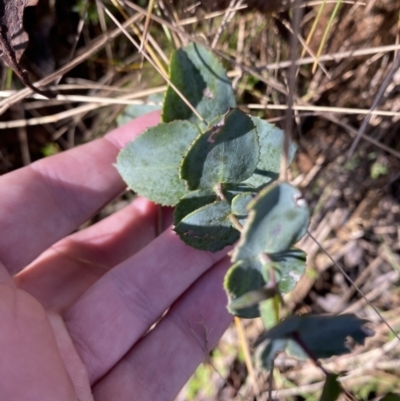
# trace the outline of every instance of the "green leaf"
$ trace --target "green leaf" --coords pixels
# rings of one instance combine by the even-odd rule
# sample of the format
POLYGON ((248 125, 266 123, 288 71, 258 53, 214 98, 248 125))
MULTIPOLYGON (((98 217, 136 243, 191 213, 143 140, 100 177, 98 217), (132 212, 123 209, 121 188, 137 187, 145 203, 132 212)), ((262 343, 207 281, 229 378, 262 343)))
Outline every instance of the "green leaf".
MULTIPOLYGON (((271 264, 275 271, 275 276, 278 283, 280 292, 284 295, 292 291, 301 277, 304 273, 306 265, 306 253, 296 248, 291 248, 289 250, 273 254, 268 254, 268 256, 271 260, 271 264)), ((265 278, 268 283, 269 280, 269 269, 264 269, 265 273, 265 278)))
POLYGON ((254 194, 250 193, 242 193, 237 195, 233 198, 231 206, 233 214, 239 217, 246 217, 248 214, 247 206, 254 198, 254 194))
POLYGON ((134 119, 155 110, 160 110, 164 95, 160 93, 156 93, 158 94, 153 94, 149 96, 146 103, 140 104, 136 104, 128 105, 123 111, 116 119, 118 127, 134 119))
POLYGON ((228 203, 232 204, 233 199, 238 195, 247 193, 249 194, 253 194, 254 197, 257 193, 257 192, 255 188, 245 184, 240 183, 238 184, 222 184, 222 191, 228 202, 228 203))
POLYGON ((242 226, 244 226, 248 217, 248 212, 247 207, 250 202, 254 199, 255 194, 253 193, 243 193, 235 196, 232 201, 231 206, 232 212, 237 218, 239 222, 242 226))
POLYGON ((294 187, 287 183, 273 183, 261 191, 257 197, 248 205, 249 211, 249 216, 244 227, 240 241, 233 255, 232 261, 252 258, 263 253, 271 254, 285 251, 302 238, 306 232, 309 221, 309 212, 305 201, 301 197, 301 193, 294 187))
POLYGON ((233 109, 225 116, 222 124, 214 127, 208 131, 202 134, 193 142, 185 156, 181 166, 180 173, 182 179, 186 180, 189 189, 211 189, 215 184, 226 183, 240 183, 252 174, 258 162, 259 154, 258 136, 250 117, 238 109, 233 109))
POLYGON ((239 232, 232 227, 229 219, 230 209, 230 205, 224 201, 217 201, 200 208, 191 213, 185 217, 175 226, 175 230, 183 241, 187 244, 195 248, 215 252, 237 241, 239 237, 239 232))
MULTIPOLYGON (((256 127, 259 136, 260 152, 260 157, 259 162, 252 176, 244 182, 255 187, 259 188, 277 179, 280 171, 280 162, 283 149, 284 132, 268 122, 257 117, 251 117, 256 127)), ((296 150, 296 145, 291 141, 289 148, 289 157, 288 164, 292 163, 296 150)))
POLYGON ((272 340, 267 339, 259 346, 258 346, 255 352, 256 361, 258 366, 266 370, 272 370, 273 362, 278 352, 284 351, 288 341, 287 339, 279 340, 280 339, 272 340))
MULTIPOLYGON (((256 291, 263 289, 266 283, 261 272, 261 262, 256 259, 251 259, 253 260, 240 261, 232 265, 225 276, 224 283, 224 287, 228 295, 229 300, 228 309, 234 315, 244 318, 254 318, 260 316, 258 305, 253 305, 249 307, 238 306, 234 304, 234 301, 240 298, 249 292, 256 291)), ((250 299, 248 303, 252 304, 257 303, 250 299)))
POLYGON ((337 379, 338 379, 339 375, 335 374, 329 374, 326 379, 324 385, 322 393, 319 401, 336 401, 342 392, 343 390, 340 383, 339 383, 337 379))
MULTIPOLYGON (((191 43, 187 47, 176 50, 172 56, 170 64, 170 80, 208 123, 216 117, 227 112, 230 107, 235 107, 236 105, 234 94, 229 80, 224 69, 210 51, 195 43, 191 43)), ((200 124, 199 120, 170 85, 168 86, 164 102, 162 117, 163 122, 169 122, 180 119, 184 120, 188 119, 193 122, 200 124)), ((201 124, 202 129, 206 128, 205 124, 201 124)))
POLYGON ((312 315, 298 316, 291 316, 260 336, 257 340, 255 345, 260 347, 258 354, 261 359, 260 363, 265 369, 270 369, 271 362, 275 356, 275 350, 285 350, 291 355, 297 358, 302 359, 308 358, 310 354, 317 359, 330 357, 345 354, 351 352, 350 348, 345 344, 348 337, 352 337, 354 341, 359 344, 363 344, 366 338, 373 335, 372 331, 364 327, 366 320, 362 320, 351 314, 346 315, 332 316, 316 316, 312 315), (306 353, 303 347, 306 347, 306 353))
POLYGON ((196 126, 188 121, 178 121, 167 124, 160 124, 147 130, 123 148, 118 155, 116 167, 126 184, 134 191, 157 203, 164 205, 174 206, 187 192, 184 182, 180 179, 178 173, 181 160, 187 149, 199 132, 196 126))
POLYGON ((260 259, 256 258, 242 260, 234 264, 228 271, 226 275, 224 285, 230 300, 228 307, 229 312, 241 317, 251 318, 260 316, 260 312, 259 308, 267 308, 270 303, 262 302, 276 295, 276 290, 268 287, 270 271, 272 267, 275 271, 275 276, 279 290, 282 294, 286 294, 292 290, 303 273, 304 274, 306 253, 298 249, 294 248, 285 252, 269 255, 271 262, 267 264, 262 263, 260 259))
POLYGON ((268 330, 276 325, 279 321, 279 306, 281 302, 279 295, 277 293, 276 297, 261 302, 259 305, 260 316, 263 323, 264 327, 268 330))
POLYGON ((198 191, 193 191, 182 197, 176 206, 174 212, 174 224, 175 226, 186 216, 198 209, 217 200, 217 196, 215 192, 208 190, 196 190, 198 191))
POLYGON ((267 300, 274 298, 277 293, 276 289, 271 287, 263 287, 258 289, 247 292, 241 296, 235 299, 232 299, 229 305, 230 310, 238 311, 250 308, 254 306, 259 305, 258 306, 267 300))

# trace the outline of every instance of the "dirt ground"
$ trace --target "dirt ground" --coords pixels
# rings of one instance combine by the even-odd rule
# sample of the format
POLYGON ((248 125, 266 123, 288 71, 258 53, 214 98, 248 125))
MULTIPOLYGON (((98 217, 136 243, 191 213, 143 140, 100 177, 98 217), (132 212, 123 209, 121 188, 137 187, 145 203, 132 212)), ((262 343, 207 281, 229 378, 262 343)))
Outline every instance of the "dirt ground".
MULTIPOLYGON (((297 313, 354 313, 369 320, 376 334, 362 347, 356 347, 351 354, 324 361, 326 368, 346 372, 342 379, 343 385, 359 400, 377 400, 389 391, 400 391, 400 345, 373 308, 377 309, 396 332, 400 331, 400 126, 400 2, 388 0, 343 1, 334 17, 336 2, 326 2, 306 49, 302 44, 296 55, 299 66, 296 72, 292 135, 298 145, 298 153, 291 169, 291 179, 302 191, 312 210, 311 232, 329 256, 309 236, 302 240, 300 247, 308 253, 307 272, 287 300, 287 309, 297 313), (330 21, 333 22, 314 72, 313 63, 330 21), (365 119, 367 123, 360 137, 358 133, 365 119)), ((38 6, 25 9, 24 26, 31 39, 20 64, 29 71, 32 82, 49 76, 81 56, 82 60, 66 70, 60 79, 52 81, 50 88, 65 96, 64 100, 54 99, 47 100, 27 96, 9 106, 0 116, 0 174, 4 174, 37 160, 99 137, 116 126, 116 118, 126 106, 111 101, 101 107, 91 100, 77 100, 76 95, 113 99, 134 94, 145 103, 149 92, 163 92, 164 81, 141 56, 125 36, 120 34, 98 50, 91 52, 97 40, 116 28, 94 1, 39 0, 38 6)), ((230 2, 156 2, 156 15, 176 26, 182 27, 188 35, 199 36, 225 56, 223 61, 234 83, 240 107, 285 128, 290 80, 289 74, 293 13, 278 2, 251 2, 251 7, 243 8, 246 2, 232 1, 236 9, 231 15, 224 10, 230 2), (268 4, 268 11, 259 6, 268 4)), ((248 374, 236 328, 232 326, 223 337, 219 346, 180 393, 177 400, 267 400, 268 375, 256 369, 253 374, 248 374)), ((275 363, 273 398, 279 400, 317 400, 323 383, 320 371, 309 362, 301 362, 280 354, 275 363)), ((188 38, 153 21, 148 39, 165 66, 171 50, 188 38)), ((303 44, 312 29, 322 2, 303 1, 299 35, 303 44)), ((4 99, 24 87, 9 68, 0 67, 1 92, 4 99)), ((243 321, 249 346, 262 330, 261 321, 243 321)), ((126 196, 115 201, 91 220, 90 224, 125 204, 126 196)), ((125 4, 120 11, 107 3, 121 22, 136 13, 125 4)), ((146 6, 147 1, 136 1, 137 5, 146 6)), ((143 15, 137 29, 143 30, 143 15)))

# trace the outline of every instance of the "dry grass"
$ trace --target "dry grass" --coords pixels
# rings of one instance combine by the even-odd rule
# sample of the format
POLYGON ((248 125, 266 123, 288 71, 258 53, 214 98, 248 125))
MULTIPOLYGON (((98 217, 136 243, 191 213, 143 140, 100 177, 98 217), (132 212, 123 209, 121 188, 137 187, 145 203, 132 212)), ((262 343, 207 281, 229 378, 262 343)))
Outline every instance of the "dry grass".
MULTIPOLYGON (((98 3, 88 3, 86 17, 68 27, 72 41, 67 49, 40 59, 31 56, 38 44, 32 41, 24 62, 37 72, 42 64, 41 82, 59 93, 57 99, 46 100, 24 88, 4 70, 0 106, 0 173, 5 173, 46 155, 64 150, 102 135, 115 126, 115 118, 127 104, 145 103, 149 94, 164 91, 169 50, 193 40, 207 44, 223 59, 238 95, 240 107, 266 118, 290 132, 299 145, 299 152, 291 170, 291 180, 301 188, 313 212, 310 231, 331 258, 308 236, 300 244, 308 254, 308 270, 288 300, 288 310, 297 313, 337 313, 352 312, 371 321, 376 334, 365 346, 355 349, 352 354, 324 362, 328 369, 347 372, 342 379, 343 386, 358 399, 376 399, 388 391, 399 391, 400 345, 381 317, 396 331, 400 332, 400 292, 398 286, 400 275, 400 68, 400 5, 391 0, 347 1, 308 1, 296 12, 276 8, 268 14, 262 14, 242 1, 231 1, 230 10, 204 7, 198 2, 186 0, 174 5, 166 1, 156 1, 151 14, 128 1, 103 2, 125 28, 121 30, 98 3), (144 37, 146 57, 138 53, 131 41, 139 46, 144 37)), ((240 349, 237 331, 233 326, 222 339, 219 347, 178 396, 178 400, 266 400, 268 396, 269 376, 257 370, 249 377, 240 349)), ((317 399, 322 383, 321 372, 309 362, 302 363, 280 354, 276 362, 273 380, 273 397, 280 400, 317 399)), ((262 329, 260 321, 244 322, 247 340, 250 345, 262 329)), ((30 30, 44 31, 43 20, 30 30)))

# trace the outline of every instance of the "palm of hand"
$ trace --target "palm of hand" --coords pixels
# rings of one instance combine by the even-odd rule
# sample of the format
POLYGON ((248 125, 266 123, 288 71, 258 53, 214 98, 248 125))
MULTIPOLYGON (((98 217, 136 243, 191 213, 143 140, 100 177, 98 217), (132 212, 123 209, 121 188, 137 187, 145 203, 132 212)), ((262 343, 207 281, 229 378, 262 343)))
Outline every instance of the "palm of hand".
MULTIPOLYGON (((122 210, 90 227, 71 235, 67 235, 123 190, 124 186, 112 166, 119 148, 147 127, 157 122, 159 116, 153 113, 139 119, 99 140, 48 159, 0 178, 0 218, 2 229, 0 246, 0 311, 1 393, 5 400, 31 401, 78 401, 172 400, 191 374, 223 332, 231 319, 225 310, 226 301, 221 283, 228 264, 223 253, 212 254, 187 248, 169 228, 157 237, 157 207, 141 197, 122 210), (148 331, 163 316, 154 329, 148 331)), ((164 227, 168 225, 166 212, 164 227)))

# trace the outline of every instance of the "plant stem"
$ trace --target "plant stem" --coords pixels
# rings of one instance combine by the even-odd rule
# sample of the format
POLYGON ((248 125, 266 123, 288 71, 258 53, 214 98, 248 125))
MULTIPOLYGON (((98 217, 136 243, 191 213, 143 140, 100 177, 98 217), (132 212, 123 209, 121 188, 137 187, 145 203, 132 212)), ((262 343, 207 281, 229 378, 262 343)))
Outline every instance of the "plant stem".
MULTIPOLYGON (((277 284, 276 279, 275 271, 273 267, 271 265, 269 279, 270 277, 270 283, 272 287, 276 287, 277 284)), ((266 265, 271 263, 272 262, 268 254, 266 253, 262 253, 261 256, 262 261, 266 264, 266 265)))
MULTIPOLYGON (((279 321, 280 304, 279 302, 280 300, 283 305, 283 299, 279 291, 279 290, 276 278, 275 270, 273 265, 271 265, 270 270, 269 279, 268 287, 272 287, 275 291, 275 294, 272 300, 272 305, 274 312, 275 323, 277 324, 279 321)), ((268 264, 272 262, 268 254, 267 253, 263 253, 262 252, 261 257, 263 263, 268 264)))
POLYGON ((228 217, 234 227, 240 232, 244 231, 243 230, 243 226, 242 225, 236 217, 235 215, 231 214, 230 213, 228 217))
POLYGON ((288 107, 285 114, 286 124, 285 123, 283 146, 281 158, 280 171, 279 179, 284 182, 288 181, 289 155, 290 139, 292 135, 293 127, 293 105, 295 96, 296 78, 296 72, 297 68, 296 63, 298 56, 299 41, 297 36, 300 31, 300 25, 301 15, 300 2, 299 0, 295 0, 293 6, 293 35, 291 36, 290 47, 290 54, 291 64, 289 69, 288 88, 289 89, 288 94, 287 103, 288 107))
POLYGON ((235 323, 244 356, 246 367, 252 383, 253 387, 254 395, 258 395, 260 391, 258 387, 257 381, 255 373, 253 366, 249 348, 247 339, 246 338, 243 326, 241 320, 236 315, 234 319, 235 323))
POLYGON ((274 364, 274 360, 272 360, 271 369, 269 374, 268 383, 269 381, 268 394, 268 401, 272 401, 272 396, 273 380, 274 364))
POLYGON ((220 183, 219 183, 215 185, 214 188, 215 191, 219 200, 222 200, 227 201, 227 200, 224 193, 223 192, 222 184, 220 183))
POLYGON ((323 372, 325 376, 327 376, 331 374, 330 372, 323 367, 320 361, 316 358, 308 347, 301 338, 297 332, 294 332, 292 335, 293 340, 297 343, 318 368, 323 372))
MULTIPOLYGON (((332 374, 332 373, 325 369, 319 360, 315 357, 311 351, 303 341, 297 332, 294 332, 292 335, 293 340, 297 342, 297 343, 303 350, 307 355, 313 362, 324 374, 327 377, 332 374)), ((345 395, 348 400, 354 401, 355 399, 351 393, 342 387, 343 394, 345 395)))
MULTIPOLYGON (((217 198, 220 200, 227 201, 225 194, 223 192, 223 188, 221 183, 219 183, 214 186, 214 189, 217 195, 217 198)), ((244 231, 243 230, 243 226, 242 225, 236 217, 235 215, 231 214, 229 214, 228 217, 234 227, 240 232, 244 231)))

